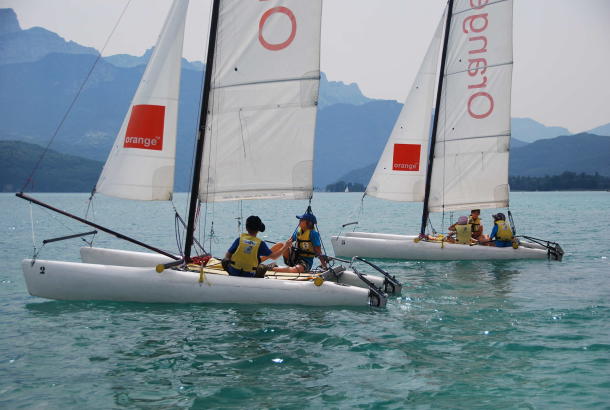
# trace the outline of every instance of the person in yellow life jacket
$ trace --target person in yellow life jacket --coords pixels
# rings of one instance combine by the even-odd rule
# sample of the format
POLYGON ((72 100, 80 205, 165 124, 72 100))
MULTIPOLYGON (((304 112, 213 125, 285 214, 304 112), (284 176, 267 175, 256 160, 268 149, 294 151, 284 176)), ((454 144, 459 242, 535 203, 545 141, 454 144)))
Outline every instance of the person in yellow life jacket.
POLYGON ((511 247, 514 237, 512 230, 508 223, 506 222, 506 218, 503 213, 499 213, 492 216, 494 220, 494 226, 491 233, 490 238, 491 240, 486 244, 490 246, 503 247, 511 247))
POLYGON ((320 235, 315 229, 315 225, 317 220, 313 213, 306 213, 297 217, 299 220, 299 225, 293 234, 289 241, 296 244, 296 247, 290 247, 284 254, 284 260, 288 266, 286 267, 275 267, 271 269, 276 272, 284 272, 299 273, 311 270, 315 257, 319 258, 323 269, 327 268, 326 258, 322 255, 320 235))
POLYGON ((457 222, 449 227, 448 230, 452 232, 451 236, 448 237, 448 242, 467 245, 473 244, 478 242, 472 238, 472 229, 471 224, 468 223, 468 217, 464 216, 460 216, 457 222))
POLYGON ((281 248, 274 251, 270 250, 264 241, 256 237, 259 232, 265 232, 265 226, 259 217, 252 215, 247 218, 246 223, 246 233, 242 233, 239 238, 236 239, 228 250, 222 262, 222 266, 231 276, 254 277, 264 277, 265 270, 257 269, 262 257, 273 259, 279 258, 290 244, 288 240, 281 248))
POLYGON ((485 235, 483 235, 483 227, 481 223, 480 216, 480 209, 472 209, 467 223, 471 225, 472 234, 472 238, 478 241, 484 241, 490 239, 485 235))

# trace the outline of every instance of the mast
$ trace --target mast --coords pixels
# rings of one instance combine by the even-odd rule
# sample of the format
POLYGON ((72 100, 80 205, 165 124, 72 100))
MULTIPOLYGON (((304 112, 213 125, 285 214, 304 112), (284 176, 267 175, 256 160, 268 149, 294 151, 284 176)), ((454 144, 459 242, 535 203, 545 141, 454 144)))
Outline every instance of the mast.
POLYGON ((209 94, 210 94, 216 38, 218 22, 220 0, 213 0, 209 37, 207 57, 204 82, 197 142, 195 154, 195 160, 193 174, 186 235, 184 259, 187 263, 190 259, 194 236, 196 211, 199 193, 199 186, 206 124, 208 116, 209 94))
POLYGON ((449 0, 445 30, 443 42, 438 84, 432 133, 429 151, 428 163, 426 176, 425 193, 423 206, 422 219, 420 234, 424 235, 426 228, 429 215, 429 205, 430 187, 435 146, 436 142, 438 123, 442 93, 447 51, 447 47, 449 39, 454 0, 449 0))

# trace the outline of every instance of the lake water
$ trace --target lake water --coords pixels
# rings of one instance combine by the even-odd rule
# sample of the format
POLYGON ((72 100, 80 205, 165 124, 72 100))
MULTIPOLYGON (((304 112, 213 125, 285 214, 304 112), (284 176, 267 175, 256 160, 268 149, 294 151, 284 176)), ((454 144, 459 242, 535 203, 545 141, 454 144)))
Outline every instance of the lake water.
MULTIPOLYGON (((48 301, 28 296, 19 262, 33 254, 29 204, 9 194, 0 194, 0 301, 0 406, 4 408, 167 408, 172 407, 325 408, 610 408, 610 192, 571 192, 567 193, 513 193, 512 208, 519 232, 560 242, 566 252, 564 261, 446 262, 383 261, 379 264, 404 282, 403 297, 390 299, 386 310, 362 309, 219 305, 175 305, 48 301)), ((339 232, 341 224, 359 219, 361 230, 396 233, 417 233, 422 205, 386 202, 367 198, 361 210, 360 193, 316 194, 312 205, 330 254, 330 236, 339 232)), ((100 196, 94 201, 95 221, 166 249, 176 249, 172 204, 121 201, 100 196)), ((287 238, 307 205, 305 201, 244 201, 241 213, 260 215, 267 227, 264 238, 277 241, 287 238)), ((206 241, 214 253, 221 256, 237 234, 238 203, 221 203, 207 208, 206 241), (209 240, 213 220, 214 236, 209 240)), ((33 207, 37 247, 43 239, 91 230, 67 219, 33 207)), ((38 194, 38 198, 82 216, 88 204, 86 194, 38 194)), ((46 245, 39 256, 43 259, 78 260, 79 239, 46 245)), ((138 248, 101 233, 94 242, 100 247, 138 248)), ((184 212, 187 196, 178 194, 174 201, 177 209, 184 212)), ((492 211, 483 210, 482 220, 488 233, 492 211)), ((442 225, 441 215, 433 215, 435 228, 442 225)), ((450 224, 450 215, 445 216, 444 226, 450 224)))

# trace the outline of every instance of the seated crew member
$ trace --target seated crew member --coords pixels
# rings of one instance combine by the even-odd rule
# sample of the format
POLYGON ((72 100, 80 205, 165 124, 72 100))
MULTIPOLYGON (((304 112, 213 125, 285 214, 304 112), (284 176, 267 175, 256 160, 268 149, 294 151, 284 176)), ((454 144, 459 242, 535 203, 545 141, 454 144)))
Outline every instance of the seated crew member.
POLYGON ((477 243, 477 240, 472 238, 472 229, 471 224, 468 223, 468 217, 464 216, 460 216, 457 222, 449 227, 448 230, 452 232, 452 235, 447 238, 448 242, 467 245, 477 243), (451 237, 455 234, 455 238, 451 237))
POLYGON ((506 220, 504 213, 499 213, 492 216, 494 220, 494 226, 490 236, 490 240, 487 244, 488 246, 505 247, 511 247, 514 237, 512 230, 506 220))
POLYGON ((222 266, 231 276, 254 277, 263 277, 266 270, 256 270, 263 256, 273 259, 278 258, 291 244, 291 240, 287 241, 282 247, 273 252, 268 247, 265 242, 256 237, 259 232, 265 232, 265 226, 259 217, 251 215, 246 219, 246 229, 247 233, 243 233, 236 239, 228 250, 222 262, 222 266))
POLYGON ((480 220, 480 209, 473 209, 468 219, 468 224, 472 225, 471 226, 472 234, 472 238, 479 241, 490 240, 486 235, 483 235, 483 227, 480 220))
POLYGON ((327 268, 326 258, 322 255, 321 248, 321 242, 319 234, 314 228, 317 221, 315 216, 310 213, 306 213, 300 216, 296 216, 299 220, 299 225, 289 240, 291 244, 295 241, 296 247, 291 247, 284 254, 284 260, 290 266, 286 267, 273 267, 272 270, 276 272, 281 272, 300 273, 310 271, 313 265, 314 257, 318 256, 323 269, 327 268))

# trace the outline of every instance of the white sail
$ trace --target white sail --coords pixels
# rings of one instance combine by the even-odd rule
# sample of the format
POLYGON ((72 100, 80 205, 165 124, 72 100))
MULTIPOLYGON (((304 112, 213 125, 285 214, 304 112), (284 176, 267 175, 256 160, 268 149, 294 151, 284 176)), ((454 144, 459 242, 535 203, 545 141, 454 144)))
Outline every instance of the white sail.
POLYGON ((440 51, 443 29, 446 17, 446 10, 430 43, 427 52, 395 125, 369 183, 366 190, 367 195, 389 200, 412 202, 420 202, 424 199, 429 141, 436 81, 438 77, 438 58, 440 51))
POLYGON ((199 199, 205 202, 264 198, 283 199, 307 199, 312 193, 313 148, 320 72, 319 68, 321 17, 321 0, 279 0, 259 1, 221 0, 212 76, 209 111, 204 142, 199 199))
POLYGON ((456 0, 454 7, 447 52, 447 56, 432 174, 429 209, 433 212, 463 209, 507 207, 509 198, 508 168, 510 137, 510 110, 512 67, 512 32, 513 0, 456 0))
POLYGON ((173 191, 180 77, 185 20, 188 6, 188 0, 174 0, 153 52, 105 165, 95 190, 106 195, 128 199, 147 200, 170 200, 173 191))

